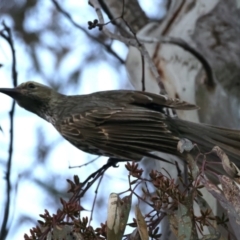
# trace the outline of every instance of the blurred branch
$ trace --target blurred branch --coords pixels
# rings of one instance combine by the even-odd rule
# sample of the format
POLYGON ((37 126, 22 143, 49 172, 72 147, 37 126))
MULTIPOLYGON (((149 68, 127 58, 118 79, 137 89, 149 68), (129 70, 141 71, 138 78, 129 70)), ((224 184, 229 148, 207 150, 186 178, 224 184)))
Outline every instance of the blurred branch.
POLYGON ((119 0, 120 1, 108 0, 99 0, 99 2, 103 10, 111 21, 111 23, 117 26, 117 30, 118 30, 120 34, 126 37, 133 35, 128 30, 125 23, 118 18, 122 13, 123 6, 124 8, 124 12, 125 20, 127 20, 128 24, 132 27, 135 32, 137 32, 144 27, 148 23, 150 19, 148 18, 143 10, 140 5, 138 0, 125 0, 124 2, 119 0))
MULTIPOLYGON (((75 191, 77 192, 72 196, 73 197, 69 200, 73 201, 78 200, 82 197, 84 196, 84 195, 89 189, 98 179, 102 177, 102 176, 108 169, 108 168, 112 167, 116 167, 116 163, 114 160, 116 159, 109 158, 108 162, 105 164, 100 168, 96 171, 88 176, 81 184, 79 191, 75 191)), ((101 180, 100 181, 101 183, 101 180)))
POLYGON ((186 51, 190 53, 200 61, 206 73, 207 77, 207 79, 205 83, 210 90, 215 88, 215 79, 212 68, 206 58, 198 51, 194 48, 192 47, 186 42, 182 39, 180 38, 168 37, 148 38, 145 37, 143 38, 140 37, 139 40, 140 41, 143 43, 161 43, 172 44, 182 48, 186 51))
MULTIPOLYGON (((139 38, 136 34, 132 28, 124 18, 125 0, 122 0, 123 6, 121 15, 116 19, 122 19, 123 21, 134 37, 135 38, 129 37, 123 37, 125 36, 115 34, 109 31, 104 27, 108 23, 104 23, 103 16, 99 4, 97 0, 89 0, 90 4, 94 7, 96 12, 98 16, 99 23, 94 21, 96 24, 109 38, 116 39, 127 44, 128 45, 136 47, 140 52, 142 56, 142 63, 144 66, 143 58, 146 58, 150 68, 153 73, 156 80, 161 90, 164 90, 164 86, 161 80, 155 65, 149 55, 143 43, 162 43, 173 44, 178 46, 182 48, 186 51, 189 52, 199 60, 203 66, 207 76, 205 83, 209 90, 213 90, 215 87, 214 75, 211 67, 206 58, 198 51, 183 40, 179 38, 168 37, 152 38, 139 38)), ((144 92, 145 86, 144 75, 142 75, 142 88, 144 92)), ((144 74, 144 72, 141 73, 144 74)))
POLYGON ((100 158, 102 156, 98 156, 94 158, 86 163, 79 165, 73 166, 69 166, 69 169, 76 168, 80 168, 88 165, 94 162, 100 158))
POLYGON ((100 186, 104 175, 104 172, 99 179, 95 192, 94 201, 93 199, 91 213, 89 223, 90 226, 92 219, 93 221, 93 216, 94 210, 96 203, 98 192, 100 186))
POLYGON ((69 13, 64 10, 56 0, 52 0, 53 3, 58 11, 64 15, 73 25, 74 26, 84 32, 90 39, 103 46, 107 52, 111 54, 118 59, 121 63, 122 64, 126 63, 125 62, 123 59, 112 50, 111 45, 105 44, 102 42, 97 38, 93 36, 85 29, 74 21, 69 13))
MULTIPOLYGON (((125 19, 124 17, 125 7, 125 0, 122 0, 123 4, 121 16, 120 16, 125 24, 129 29, 130 31, 134 36, 134 37, 138 43, 140 46, 141 44, 138 39, 136 33, 132 27, 131 26, 125 19)), ((144 93, 145 89, 145 59, 143 54, 141 54, 142 68, 142 80, 141 78, 142 86, 142 90, 144 93)), ((161 86, 162 90, 164 87, 163 83, 161 86)))
MULTIPOLYGON (((9 150, 9 154, 7 163, 6 178, 6 186, 7 184, 6 191, 6 205, 5 207, 3 220, 0 233, 0 239, 4 239, 7 235, 9 230, 7 226, 8 221, 9 217, 10 202, 11 185, 10 181, 11 171, 12 158, 13 148, 13 138, 14 134, 13 129, 13 121, 15 106, 15 100, 12 104, 12 105, 11 109, 9 113, 10 123, 10 137, 9 150)), ((12 79, 14 87, 18 86, 17 85, 17 78, 16 63, 16 59, 14 45, 12 38, 12 34, 10 28, 3 22, 2 24, 4 28, 0 32, 0 36, 5 39, 8 43, 11 49, 12 55, 12 79)))
POLYGON ((161 78, 156 67, 145 46, 138 41, 138 39, 134 38, 127 38, 121 35, 112 33, 105 27, 106 23, 104 21, 103 15, 98 1, 96 0, 89 0, 89 4, 94 8, 98 17, 98 21, 94 21, 90 24, 96 25, 92 27, 92 28, 96 26, 100 28, 107 37, 118 40, 130 46, 136 47, 140 52, 143 57, 145 58, 158 85, 162 94, 165 94, 166 92, 161 78))

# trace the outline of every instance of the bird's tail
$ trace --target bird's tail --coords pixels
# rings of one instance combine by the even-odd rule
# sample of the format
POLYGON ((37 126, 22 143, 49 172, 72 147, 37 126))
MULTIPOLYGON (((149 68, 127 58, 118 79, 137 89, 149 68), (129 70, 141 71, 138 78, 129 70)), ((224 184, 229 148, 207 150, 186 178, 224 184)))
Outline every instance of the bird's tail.
POLYGON ((223 149, 232 161, 234 161, 237 166, 240 166, 240 130, 236 130, 218 127, 209 125, 190 122, 178 119, 170 119, 170 128, 174 131, 176 131, 181 138, 186 138, 197 144, 200 149, 203 153, 209 152, 214 146, 218 146, 223 149))

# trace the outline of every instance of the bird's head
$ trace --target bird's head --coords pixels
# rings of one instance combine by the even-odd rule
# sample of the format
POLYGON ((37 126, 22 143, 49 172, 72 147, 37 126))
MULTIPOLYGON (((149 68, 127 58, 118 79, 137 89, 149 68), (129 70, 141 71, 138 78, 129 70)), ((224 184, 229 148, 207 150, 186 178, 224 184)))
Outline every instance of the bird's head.
POLYGON ((41 111, 46 111, 49 106, 50 106, 50 102, 54 96, 59 94, 50 88, 41 84, 31 81, 29 81, 21 84, 15 88, 0 88, 0 92, 5 94, 13 98, 18 104, 19 105, 27 110, 42 116, 41 111))

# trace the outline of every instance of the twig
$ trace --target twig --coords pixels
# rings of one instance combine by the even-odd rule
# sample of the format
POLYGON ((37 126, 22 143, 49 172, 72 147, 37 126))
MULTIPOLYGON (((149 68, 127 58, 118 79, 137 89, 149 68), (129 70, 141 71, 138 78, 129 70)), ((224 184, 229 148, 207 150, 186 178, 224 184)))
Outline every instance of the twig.
POLYGON ((89 0, 90 5, 93 6, 97 14, 99 22, 102 27, 102 30, 107 37, 118 40, 128 45, 136 47, 147 61, 151 70, 158 84, 162 94, 164 94, 166 93, 164 87, 157 69, 150 56, 144 45, 142 44, 139 45, 139 42, 134 38, 127 38, 120 35, 115 34, 109 31, 105 26, 103 15, 99 4, 97 0, 89 0))
POLYGON ((88 224, 90 227, 91 222, 93 218, 92 219, 93 214, 96 201, 98 192, 98 190, 102 181, 104 175, 103 173, 98 182, 98 183, 97 187, 95 191, 95 194, 94 199, 92 205, 91 213, 89 221, 89 224, 88 224))
MULTIPOLYGON (((139 45, 140 48, 142 44, 139 41, 137 37, 136 33, 124 18, 125 2, 125 0, 121 0, 123 1, 123 5, 121 17, 125 24, 129 29, 130 31, 134 36, 134 37, 139 45)), ((142 90, 144 93, 145 89, 145 59, 143 55, 141 55, 142 67, 142 90)), ((163 84, 162 87, 163 88, 164 88, 163 84)))
POLYGON ((145 85, 145 63, 144 58, 141 54, 142 62, 142 82, 141 80, 142 84, 142 91, 144 92, 146 90, 145 85))
POLYGON ((98 178, 102 177, 107 170, 109 168, 113 166, 113 167, 115 166, 114 164, 116 163, 110 162, 109 161, 99 169, 93 173, 88 176, 84 181, 84 182, 81 183, 79 191, 71 197, 70 201, 74 201, 78 200, 84 196, 84 195, 91 186, 95 183, 98 178))
MULTIPOLYGON (((0 233, 0 239, 5 239, 7 235, 9 230, 7 226, 8 221, 9 217, 10 202, 11 186, 10 180, 11 172, 12 157, 13 149, 13 138, 14 134, 13 127, 13 121, 15 106, 15 100, 12 104, 12 105, 11 109, 9 113, 10 123, 10 137, 9 150, 9 154, 7 163, 6 178, 6 186, 7 184, 6 191, 6 205, 5 207, 3 220, 0 233)), ((0 33, 0 36, 4 38, 8 43, 11 49, 12 55, 12 79, 14 87, 18 86, 17 85, 17 78, 16 63, 16 59, 14 45, 12 38, 12 34, 10 28, 3 22, 2 24, 4 28, 0 33)))
POLYGON ((88 165, 94 162, 102 156, 98 156, 94 158, 86 163, 80 165, 74 166, 69 166, 69 169, 78 168, 80 168, 88 165))
POLYGON ((85 29, 80 25, 75 22, 72 18, 70 14, 64 10, 56 0, 52 0, 53 3, 58 11, 64 15, 73 25, 74 26, 84 32, 90 39, 103 46, 106 50, 108 52, 118 59, 121 64, 124 64, 125 62, 117 53, 112 50, 111 45, 107 45, 102 42, 97 38, 93 36, 85 29))

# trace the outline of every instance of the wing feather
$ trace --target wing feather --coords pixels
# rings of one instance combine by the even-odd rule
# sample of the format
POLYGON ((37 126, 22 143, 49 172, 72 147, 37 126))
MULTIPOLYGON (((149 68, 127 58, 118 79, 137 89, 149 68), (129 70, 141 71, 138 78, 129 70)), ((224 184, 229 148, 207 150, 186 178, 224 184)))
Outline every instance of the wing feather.
POLYGON ((163 113, 137 106, 113 108, 102 108, 81 113, 81 117, 73 116, 68 121, 64 120, 60 127, 62 135, 68 140, 75 143, 79 142, 78 147, 81 148, 81 143, 87 144, 95 148, 103 151, 107 154, 127 159, 136 160, 140 160, 143 156, 147 156, 162 159, 151 153, 158 151, 177 154, 177 147, 178 138, 173 137, 172 133, 168 130, 165 121, 166 117, 163 113), (77 128, 77 132, 73 130, 77 128))

